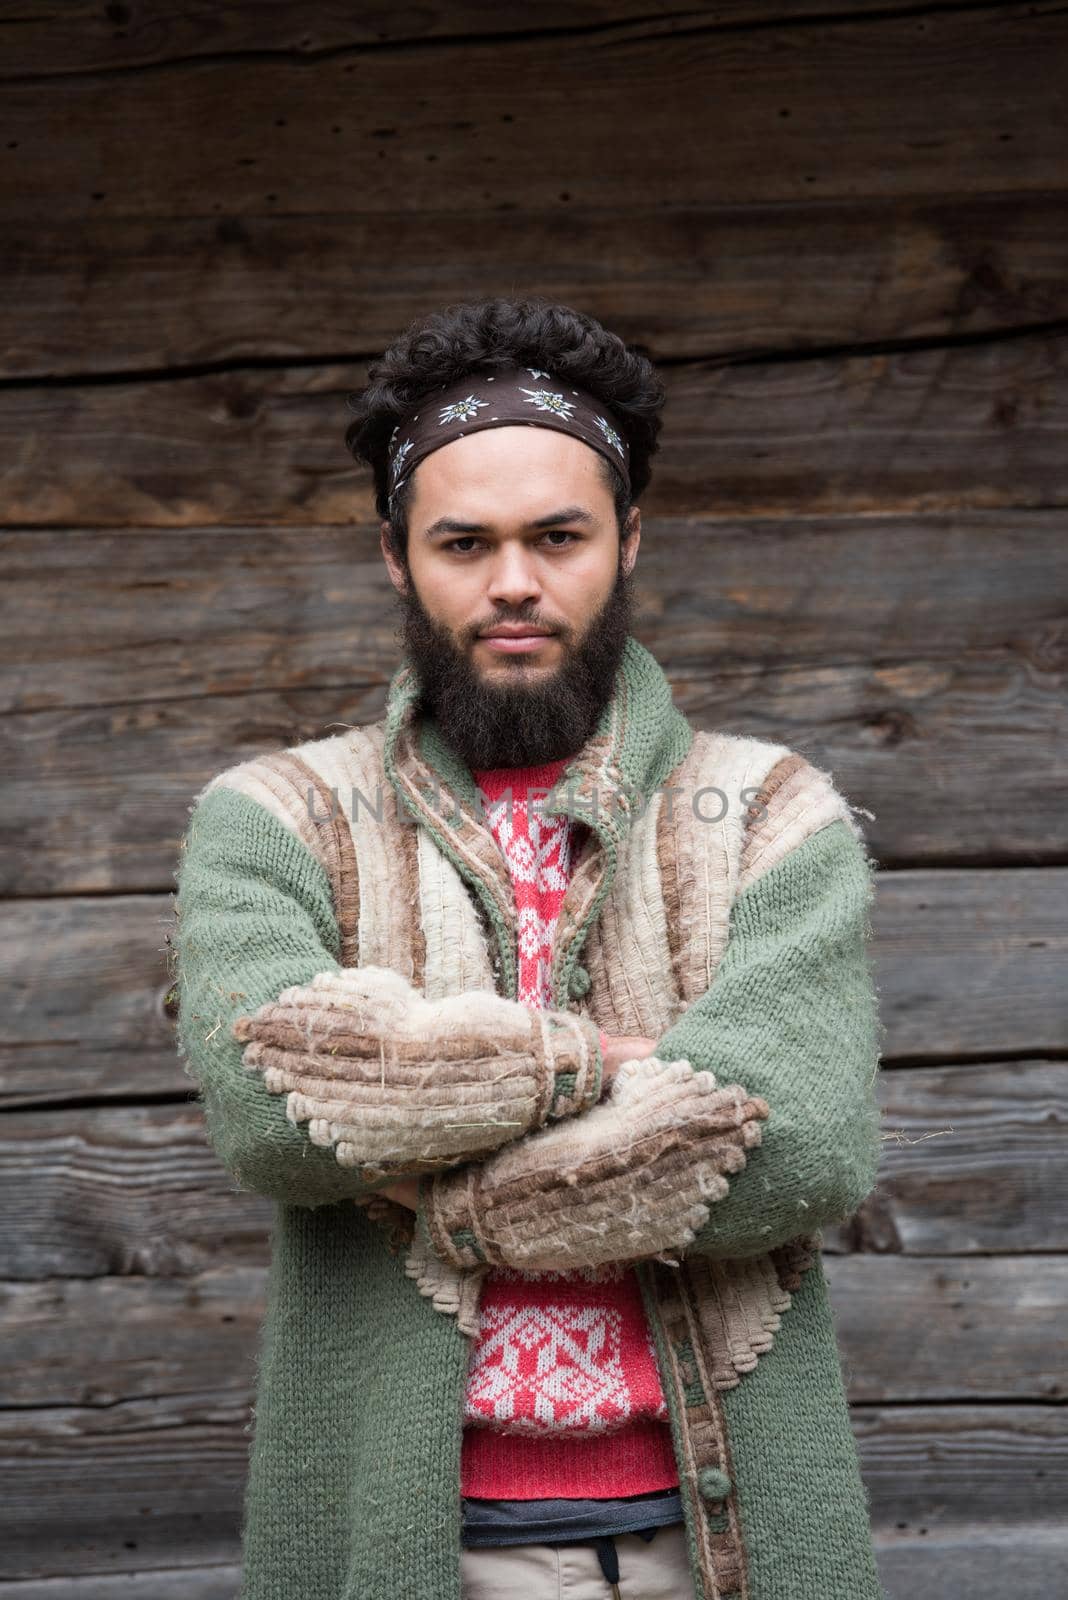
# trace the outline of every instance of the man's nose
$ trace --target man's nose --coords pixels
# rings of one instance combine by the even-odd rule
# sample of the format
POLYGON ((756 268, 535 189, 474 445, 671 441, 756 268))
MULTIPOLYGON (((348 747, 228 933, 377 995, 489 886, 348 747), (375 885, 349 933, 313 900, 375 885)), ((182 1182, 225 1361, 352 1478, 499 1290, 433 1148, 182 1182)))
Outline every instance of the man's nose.
POLYGON ((533 599, 539 598, 542 592, 534 558, 523 549, 504 546, 496 551, 492 559, 487 598, 493 604, 517 607, 533 599))

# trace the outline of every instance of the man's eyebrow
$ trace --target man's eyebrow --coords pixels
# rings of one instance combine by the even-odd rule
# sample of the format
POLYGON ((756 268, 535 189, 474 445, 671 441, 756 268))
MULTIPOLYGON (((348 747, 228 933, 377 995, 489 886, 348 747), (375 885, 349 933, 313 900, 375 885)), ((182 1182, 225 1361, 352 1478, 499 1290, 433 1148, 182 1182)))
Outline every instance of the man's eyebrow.
MULTIPOLYGON (((588 509, 579 504, 562 508, 539 518, 526 525, 531 528, 541 529, 567 522, 576 522, 586 525, 593 525, 597 520, 588 509)), ((430 541, 440 534, 478 534, 493 531, 488 525, 469 522, 447 517, 437 519, 426 528, 424 537, 430 541)))

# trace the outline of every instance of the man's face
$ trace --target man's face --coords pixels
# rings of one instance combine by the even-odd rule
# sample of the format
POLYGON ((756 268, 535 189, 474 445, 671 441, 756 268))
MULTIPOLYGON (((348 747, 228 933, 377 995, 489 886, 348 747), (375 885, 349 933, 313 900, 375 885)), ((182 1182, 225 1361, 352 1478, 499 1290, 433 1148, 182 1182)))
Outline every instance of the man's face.
POLYGON ((626 539, 621 543, 611 494, 602 477, 597 453, 575 437, 555 429, 517 425, 477 431, 432 452, 416 467, 409 509, 407 563, 395 560, 383 525, 381 549, 402 605, 405 650, 424 684, 423 706, 470 769, 531 765, 575 754, 593 730, 611 693, 631 620, 634 599, 630 578, 640 539, 640 513, 633 509, 626 539), (494 644, 483 635, 500 625, 526 625, 542 633, 525 645, 494 644))

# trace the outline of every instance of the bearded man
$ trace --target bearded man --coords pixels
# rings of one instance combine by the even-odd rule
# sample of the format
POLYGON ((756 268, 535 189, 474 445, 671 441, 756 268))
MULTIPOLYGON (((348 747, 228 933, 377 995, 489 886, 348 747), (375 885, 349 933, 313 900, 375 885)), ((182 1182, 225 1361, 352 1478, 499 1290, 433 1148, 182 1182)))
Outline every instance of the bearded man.
POLYGON ((633 634, 633 577, 664 392, 652 363, 588 316, 544 301, 492 300, 448 308, 411 326, 371 369, 346 442, 374 471, 383 558, 400 607, 403 653, 380 720, 229 765, 196 795, 178 874, 179 1035, 216 1150, 239 1186, 276 1202, 245 1520, 243 1600, 481 1600, 493 1596, 587 1600, 881 1600, 864 1493, 820 1255, 820 1228, 850 1216, 873 1188, 878 1161, 878 1017, 866 947, 874 874, 853 809, 822 770, 788 747, 730 731, 696 731, 675 706, 662 668, 633 634))

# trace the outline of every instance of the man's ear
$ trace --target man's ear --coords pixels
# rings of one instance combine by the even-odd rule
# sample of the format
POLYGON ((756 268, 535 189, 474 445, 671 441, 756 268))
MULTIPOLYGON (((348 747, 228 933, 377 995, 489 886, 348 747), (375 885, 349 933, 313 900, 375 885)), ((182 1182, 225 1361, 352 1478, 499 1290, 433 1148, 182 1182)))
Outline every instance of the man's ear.
POLYGON ((621 564, 624 575, 629 575, 635 564, 640 543, 641 527, 640 508, 634 505, 628 513, 624 526, 624 531, 621 543, 621 564))
POLYGON ((380 544, 391 582, 396 590, 402 594, 407 593, 408 583, 405 568, 394 549, 392 524, 385 519, 380 526, 380 544))

